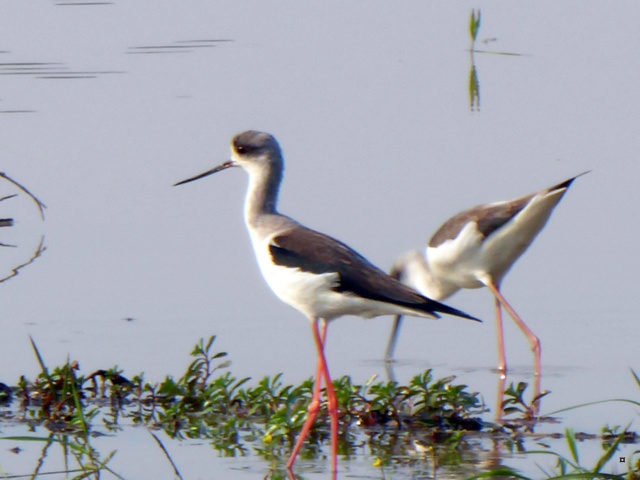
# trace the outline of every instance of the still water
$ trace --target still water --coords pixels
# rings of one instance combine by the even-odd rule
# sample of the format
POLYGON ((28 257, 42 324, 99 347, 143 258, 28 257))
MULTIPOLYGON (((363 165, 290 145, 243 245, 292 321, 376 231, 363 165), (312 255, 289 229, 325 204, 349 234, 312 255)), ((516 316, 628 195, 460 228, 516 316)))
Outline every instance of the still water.
MULTIPOLYGON (((15 385, 21 373, 33 378, 39 370, 27 337, 31 334, 50 366, 75 358, 85 373, 117 365, 129 376, 143 372, 150 381, 182 373, 190 360, 187 354, 199 338, 217 334, 217 346, 230 354, 234 376, 259 378, 281 372, 290 384, 309 377, 314 369, 313 343, 306 319, 273 297, 259 275, 241 215, 246 179, 240 171, 228 172, 176 190, 170 185, 228 159, 230 137, 248 128, 272 132, 282 144, 287 167, 280 205, 281 211, 346 242, 385 270, 401 252, 422 246, 439 225, 456 212, 479 203, 515 198, 592 169, 575 182, 540 236, 503 282, 503 292, 542 341, 543 389, 554 392, 544 399, 542 413, 603 398, 639 398, 628 368, 640 371, 638 350, 640 201, 638 61, 640 5, 628 1, 605 6, 599 2, 459 2, 455 4, 361 2, 183 2, 50 0, 35 2, 4 0, 0 17, 0 169, 46 203, 44 222, 33 202, 8 182, 0 181, 0 196, 20 195, 0 202, 0 218, 14 218, 14 227, 0 229, 2 279, 24 264, 15 276, 0 284, 2 382, 15 385), (475 55, 470 55, 469 16, 472 8, 482 11, 475 55)), ((399 341, 394 375, 402 383, 430 366, 438 377, 454 374, 494 406, 497 377, 493 301, 486 290, 458 292, 448 303, 486 320, 482 325, 445 317, 437 322, 408 318, 399 341)), ((348 374, 361 383, 376 374, 384 378, 383 352, 391 320, 344 318, 330 326, 327 353, 334 376, 348 374)), ((207 445, 174 444, 173 448, 187 478, 263 478, 267 467, 258 461, 217 458, 207 445)), ((121 444, 117 464, 125 478, 148 478, 157 449, 144 431, 137 430, 103 441, 121 444), (147 456, 145 441, 156 449, 147 456)), ((604 424, 625 425, 638 413, 620 405, 592 407, 563 414, 561 426, 597 433, 604 424)), ((505 318, 509 381, 532 381, 532 357, 522 333, 505 318)), ((367 457, 340 466, 366 478, 380 478, 367 457)), ((0 449, 3 472, 31 472, 26 453, 17 465, 0 449)), ((538 472, 532 464, 520 463, 525 472, 538 472)), ((411 472, 396 472, 397 478, 410 478, 411 472)))

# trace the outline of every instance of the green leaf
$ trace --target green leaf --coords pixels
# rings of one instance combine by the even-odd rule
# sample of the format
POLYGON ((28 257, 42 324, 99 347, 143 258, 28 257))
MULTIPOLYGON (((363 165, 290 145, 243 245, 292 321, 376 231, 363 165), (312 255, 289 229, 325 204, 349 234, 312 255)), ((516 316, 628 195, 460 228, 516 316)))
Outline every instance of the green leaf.
POLYGON ((617 450, 620 443, 624 437, 627 432, 630 425, 628 425, 622 433, 618 435, 617 439, 613 443, 598 461, 593 469, 594 472, 599 473, 606 463, 610 460, 617 450))
POLYGON ((569 428, 565 430, 567 442, 570 451, 573 459, 577 466, 579 462, 578 452, 576 444, 575 437, 574 433, 572 429, 569 428))

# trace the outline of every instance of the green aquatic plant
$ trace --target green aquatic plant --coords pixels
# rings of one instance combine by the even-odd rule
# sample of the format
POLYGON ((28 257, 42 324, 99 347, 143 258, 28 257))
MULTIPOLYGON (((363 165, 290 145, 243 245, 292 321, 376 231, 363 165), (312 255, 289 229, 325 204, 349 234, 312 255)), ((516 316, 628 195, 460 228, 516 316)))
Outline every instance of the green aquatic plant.
POLYGON ((535 422, 537 413, 541 399, 549 394, 549 391, 545 391, 536 395, 528 402, 525 400, 524 395, 528 385, 526 382, 518 382, 517 386, 512 383, 504 390, 504 396, 501 407, 502 409, 502 415, 507 416, 515 414, 521 422, 535 422))
MULTIPOLYGON (((285 384, 282 374, 267 376, 255 382, 247 378, 236 378, 230 371, 226 353, 214 351, 216 336, 199 340, 191 352, 192 361, 179 378, 168 376, 159 383, 148 382, 142 373, 128 379, 118 366, 83 376, 78 363, 70 360, 55 368, 47 367, 34 341, 32 346, 42 370, 33 381, 22 377, 17 387, 9 390, 13 401, 3 405, 2 417, 25 422, 34 435, 7 437, 3 440, 42 442, 44 455, 58 444, 64 455, 75 462, 67 475, 97 478, 101 472, 111 473, 109 463, 116 452, 102 455, 93 448, 90 439, 102 428, 116 434, 131 423, 161 430, 172 439, 205 439, 221 455, 230 457, 257 454, 272 465, 275 472, 282 467, 280 459, 288 455, 305 421, 313 390, 313 379, 308 379, 297 385, 285 384), (47 435, 37 432, 46 428, 47 435)), ((460 476, 470 474, 468 466, 482 462, 482 441, 488 439, 513 451, 556 456, 556 470, 542 471, 549 478, 622 478, 604 472, 621 442, 637 442, 637 435, 627 429, 606 426, 600 436, 604 454, 595 465, 584 466, 575 440, 578 435, 567 429, 565 436, 570 455, 565 457, 551 451, 525 451, 525 442, 540 419, 534 406, 546 392, 527 402, 525 396, 528 385, 524 382, 509 385, 503 394, 502 413, 511 418, 500 424, 484 423, 480 417, 486 411, 478 393, 470 392, 466 385, 456 383, 453 376, 436 379, 430 369, 411 379, 406 385, 378 380, 375 376, 362 384, 355 383, 348 375, 335 379, 334 386, 339 404, 339 453, 347 458, 364 453, 373 457, 376 466, 385 470, 410 467, 434 476, 438 469, 446 468, 460 476)), ((303 458, 314 459, 322 456, 329 437, 327 401, 320 403, 318 415, 301 453, 303 458)), ((507 476, 526 478, 503 466, 477 476, 507 476)), ((179 472, 158 435, 152 434, 179 478, 179 472)), ((629 462, 628 480, 639 471, 635 452, 629 462)), ((638 376, 632 371, 635 382, 640 386, 638 376)))
MULTIPOLYGON (((569 452, 569 457, 550 451, 528 451, 527 455, 536 455, 551 456, 557 458, 555 470, 545 469, 538 465, 546 480, 594 479, 615 480, 637 480, 640 476, 640 457, 636 458, 636 455, 640 454, 640 450, 636 451, 626 463, 628 472, 622 473, 607 473, 603 470, 610 463, 618 449, 619 445, 626 436, 627 431, 620 433, 595 462, 592 467, 585 466, 580 460, 579 450, 576 440, 576 436, 572 429, 566 429, 564 434, 569 452)), ((473 480, 483 478, 518 478, 524 480, 533 480, 535 478, 523 475, 508 467, 503 467, 469 477, 465 480, 473 480)))
POLYGON ((475 63, 474 55, 475 45, 480 27, 481 18, 481 14, 480 10, 472 9, 471 11, 469 23, 469 31, 471 39, 470 51, 470 66, 468 87, 469 95, 469 104, 471 112, 480 112, 480 86, 477 69, 475 63))
MULTIPOLYGON (((571 428, 565 429, 564 436, 569 453, 568 457, 553 451, 545 450, 534 450, 526 451, 527 455, 536 455, 551 456, 556 458, 555 470, 550 470, 539 467, 547 480, 590 479, 621 480, 640 480, 640 449, 634 450, 624 463, 627 469, 626 473, 608 473, 604 470, 615 462, 617 453, 621 444, 626 443, 638 443, 639 437, 637 433, 629 430, 630 426, 625 427, 605 425, 602 429, 600 437, 603 452, 599 458, 592 462, 592 466, 585 465, 585 461, 581 457, 577 441, 578 435, 571 428)), ((524 399, 524 393, 528 385, 521 381, 515 387, 513 383, 504 391, 505 399, 502 404, 504 415, 517 413, 523 422, 535 420, 535 409, 533 405, 550 392, 543 392, 528 403, 524 399)), ((472 476, 467 479, 506 477, 517 478, 525 480, 535 480, 507 467, 503 467, 472 476)), ((562 412, 610 402, 630 403, 635 406, 640 406, 640 402, 628 399, 610 399, 576 405, 552 412, 548 415, 556 415, 562 412)), ((640 378, 632 368, 631 373, 636 384, 640 387, 640 378)), ((581 434, 580 438, 597 436, 581 434)))
POLYGON ((637 469, 635 472, 631 461, 627 474, 610 474, 603 471, 605 467, 612 459, 617 451, 620 444, 625 437, 627 431, 620 433, 599 458, 595 461, 594 466, 590 468, 583 465, 580 461, 580 457, 575 434, 572 429, 565 429, 565 437, 570 455, 570 459, 555 452, 539 451, 533 451, 528 454, 534 454, 551 455, 557 457, 556 471, 553 472, 543 471, 547 478, 561 479, 578 478, 597 478, 622 480, 627 475, 640 473, 637 469))
POLYGON ((481 13, 480 9, 472 9, 471 11, 469 25, 469 31, 471 39, 471 50, 473 50, 477 37, 480 28, 481 20, 481 13))
POLYGON ((50 433, 46 436, 37 435, 19 436, 5 436, 0 439, 7 441, 38 442, 43 444, 41 455, 31 479, 37 477, 52 446, 56 445, 60 446, 64 460, 66 474, 78 474, 67 478, 77 479, 92 478, 99 479, 101 472, 110 473, 117 478, 122 478, 107 466, 115 454, 115 450, 103 457, 91 444, 91 422, 99 413, 99 406, 87 407, 83 390, 84 377, 75 375, 79 368, 78 363, 69 360, 63 365, 49 370, 34 340, 30 338, 32 348, 42 370, 34 382, 29 382, 22 376, 17 391, 22 393, 22 419, 31 425, 32 430, 36 430, 39 425, 44 425, 50 433), (71 467, 70 459, 74 459, 78 467, 71 467))

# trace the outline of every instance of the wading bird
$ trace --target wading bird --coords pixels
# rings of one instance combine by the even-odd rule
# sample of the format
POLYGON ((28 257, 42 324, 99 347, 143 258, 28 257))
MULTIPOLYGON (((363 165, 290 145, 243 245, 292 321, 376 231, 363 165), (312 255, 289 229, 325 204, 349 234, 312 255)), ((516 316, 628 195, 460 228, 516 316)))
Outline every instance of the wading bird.
MULTIPOLYGON (((504 374, 506 369, 501 306, 505 309, 528 339, 535 358, 534 375, 540 375, 541 365, 541 350, 540 341, 522 320, 500 292, 500 284, 505 275, 515 262, 526 250, 545 225, 554 209, 575 179, 585 172, 559 184, 514 200, 480 205, 459 213, 445 222, 430 239, 425 254, 415 251, 408 252, 399 257, 391 270, 390 275, 428 297, 437 300, 444 300, 460 289, 487 287, 494 296, 496 316, 499 361, 498 370, 504 374)), ((387 362, 392 360, 403 316, 399 313, 395 318, 385 355, 387 362)))
POLYGON ((389 276, 342 242, 306 227, 277 211, 278 191, 283 178, 284 164, 280 147, 273 135, 254 131, 247 131, 234 137, 231 144, 231 159, 204 173, 175 184, 180 185, 232 167, 240 167, 249 174, 249 184, 244 207, 244 217, 261 273, 269 286, 279 299, 304 314, 311 322, 318 359, 317 371, 312 399, 306 420, 287 465, 290 470, 320 407, 320 390, 322 377, 326 386, 331 426, 333 472, 337 471, 337 449, 338 427, 337 400, 331 381, 324 353, 324 344, 328 322, 344 315, 353 315, 366 318, 396 314, 438 318, 437 312, 453 315, 473 320, 477 319, 465 313, 427 298, 389 276))

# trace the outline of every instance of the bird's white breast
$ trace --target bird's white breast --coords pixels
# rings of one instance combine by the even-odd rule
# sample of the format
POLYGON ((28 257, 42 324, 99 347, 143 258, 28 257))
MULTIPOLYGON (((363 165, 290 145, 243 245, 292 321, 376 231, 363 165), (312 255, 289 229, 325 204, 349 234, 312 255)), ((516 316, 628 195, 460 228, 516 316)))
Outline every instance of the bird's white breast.
POLYGON ((306 272, 300 269, 278 265, 273 262, 269 247, 272 239, 275 235, 262 239, 252 235, 252 242, 261 273, 271 289, 280 300, 304 314, 309 318, 322 318, 330 320, 346 315, 351 315, 369 318, 384 315, 393 315, 397 314, 430 317, 434 316, 388 303, 368 299, 346 292, 338 292, 334 290, 339 280, 338 273, 325 273, 319 274, 306 272))
POLYGON ((478 288, 484 285, 478 275, 485 271, 487 267, 482 260, 481 249, 483 237, 478 230, 475 222, 469 222, 460 232, 457 237, 446 241, 436 247, 427 247, 426 256, 429 266, 434 276, 455 284, 462 288, 478 288))

